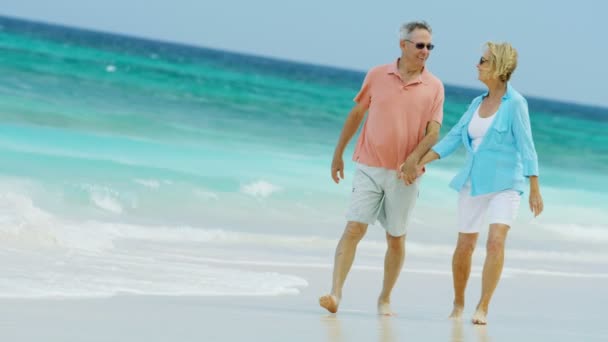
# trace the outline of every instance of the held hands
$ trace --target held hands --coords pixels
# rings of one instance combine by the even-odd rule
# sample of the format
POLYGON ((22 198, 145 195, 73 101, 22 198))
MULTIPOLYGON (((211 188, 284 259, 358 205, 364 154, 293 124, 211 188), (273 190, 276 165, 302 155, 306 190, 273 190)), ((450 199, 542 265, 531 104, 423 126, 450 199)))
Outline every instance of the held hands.
POLYGON ((332 178, 336 184, 339 184, 340 180, 340 179, 344 179, 344 164, 343 160, 341 156, 334 156, 331 166, 331 174, 332 178))
POLYGON ((542 213, 544 206, 542 197, 539 191, 535 190, 530 192, 529 201, 530 210, 533 212, 535 217, 536 217, 542 213))
POLYGON ((422 174, 423 166, 418 164, 412 159, 407 159, 402 165, 401 163, 400 169, 398 173, 398 178, 403 180, 406 185, 410 185, 414 183, 417 178, 422 174))

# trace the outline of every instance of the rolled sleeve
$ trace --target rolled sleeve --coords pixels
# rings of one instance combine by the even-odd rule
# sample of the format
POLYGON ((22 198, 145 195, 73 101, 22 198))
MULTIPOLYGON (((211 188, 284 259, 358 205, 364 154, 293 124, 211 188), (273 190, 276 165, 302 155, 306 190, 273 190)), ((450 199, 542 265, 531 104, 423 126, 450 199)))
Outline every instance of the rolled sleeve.
POLYGON ((523 99, 514 104, 515 108, 513 122, 513 132, 518 151, 520 152, 522 160, 524 176, 528 177, 531 176, 538 176, 539 174, 537 153, 534 145, 530 121, 527 100, 523 99))
POLYGON ((528 177, 533 176, 538 176, 539 174, 538 167, 538 163, 536 159, 523 159, 523 166, 524 176, 528 177))

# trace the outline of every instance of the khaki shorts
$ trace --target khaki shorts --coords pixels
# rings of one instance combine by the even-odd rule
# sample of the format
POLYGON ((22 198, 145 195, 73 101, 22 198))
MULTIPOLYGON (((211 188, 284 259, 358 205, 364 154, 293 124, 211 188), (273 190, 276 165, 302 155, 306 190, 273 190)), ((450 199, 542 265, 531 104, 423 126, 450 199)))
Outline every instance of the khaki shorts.
POLYGON ((406 186, 402 179, 397 179, 397 171, 383 168, 373 167, 357 163, 357 169, 354 176, 351 200, 346 216, 347 220, 361 223, 372 224, 378 221, 391 236, 401 236, 406 234, 409 220, 419 194, 419 177, 413 184, 406 186))

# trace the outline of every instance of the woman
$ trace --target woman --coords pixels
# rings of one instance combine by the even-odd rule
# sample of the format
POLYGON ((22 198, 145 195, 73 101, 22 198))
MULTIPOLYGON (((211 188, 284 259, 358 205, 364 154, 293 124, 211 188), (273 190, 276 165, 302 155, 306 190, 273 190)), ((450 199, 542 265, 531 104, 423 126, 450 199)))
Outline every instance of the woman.
POLYGON ((422 158, 419 164, 419 171, 426 164, 434 160, 447 157, 463 144, 467 151, 466 163, 449 185, 460 192, 458 203, 458 219, 459 235, 452 262, 454 290, 455 294, 453 311, 450 317, 457 319, 461 317, 464 306, 464 294, 471 267, 471 258, 485 215, 489 224, 486 259, 483 268, 481 297, 472 320, 476 324, 486 324, 489 303, 500 278, 503 266, 505 239, 517 212, 525 183, 525 178, 529 178, 529 207, 536 217, 543 211, 543 203, 539 188, 537 156, 532 137, 527 103, 524 97, 511 87, 508 82, 517 64, 517 51, 508 43, 496 44, 488 41, 484 54, 477 65, 479 79, 488 88, 486 93, 474 99, 468 109, 449 133, 422 158))

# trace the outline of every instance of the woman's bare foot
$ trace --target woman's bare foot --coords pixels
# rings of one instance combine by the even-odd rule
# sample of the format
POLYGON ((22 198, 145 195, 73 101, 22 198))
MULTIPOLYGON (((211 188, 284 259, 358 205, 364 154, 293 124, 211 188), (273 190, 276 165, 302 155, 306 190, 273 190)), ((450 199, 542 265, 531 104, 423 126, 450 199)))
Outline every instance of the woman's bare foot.
POLYGON ((458 320, 462 318, 463 310, 464 312, 464 307, 459 305, 454 305, 453 311, 452 312, 449 317, 451 319, 458 320))
POLYGON ((397 314, 391 309, 390 304, 391 303, 387 302, 379 301, 378 304, 378 314, 384 316, 394 316, 397 314))
POLYGON ((336 313, 338 310, 339 303, 340 299, 333 295, 329 294, 323 296, 319 298, 319 302, 320 306, 324 308, 330 312, 331 313, 336 313))
POLYGON ((477 307, 476 311, 472 318, 472 322, 475 324, 483 325, 487 324, 487 320, 486 315, 487 317, 487 311, 482 309, 482 308, 477 307))

